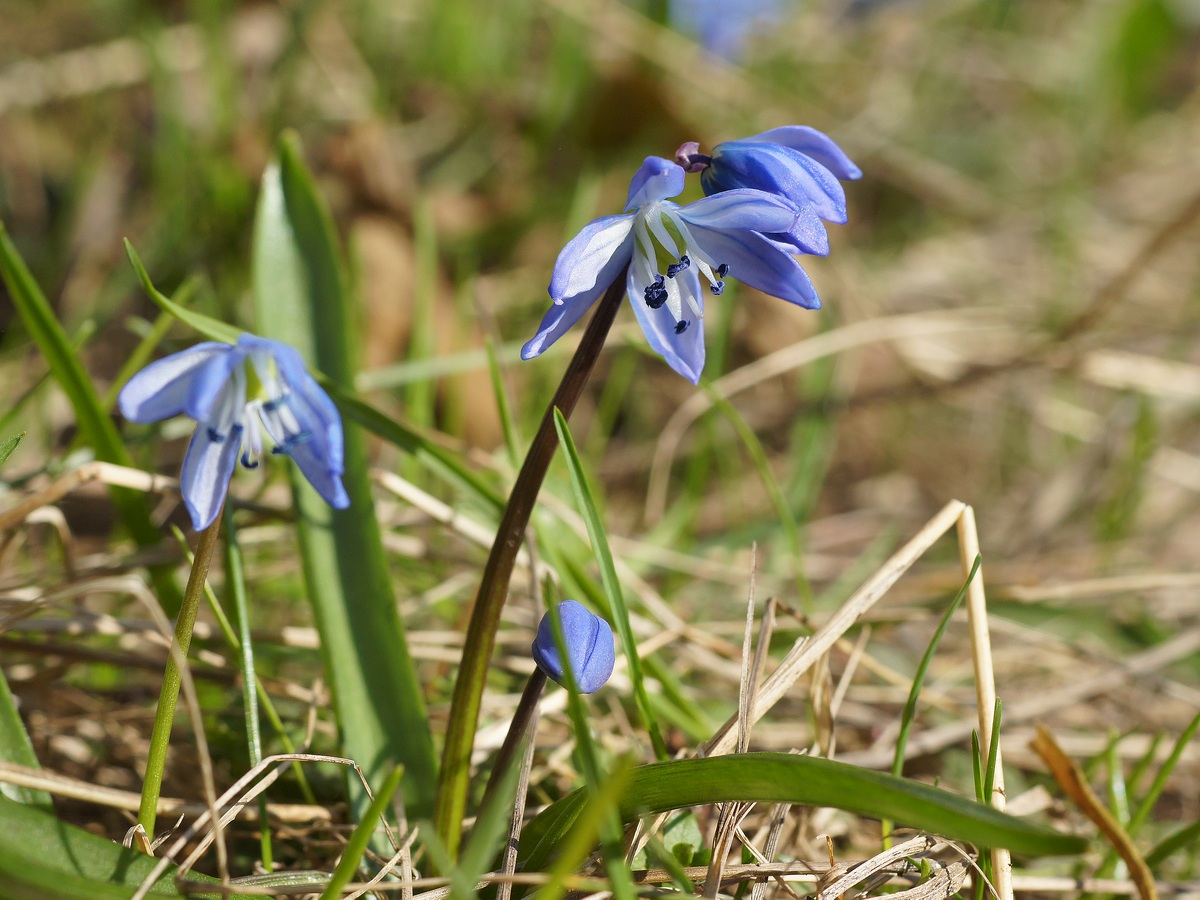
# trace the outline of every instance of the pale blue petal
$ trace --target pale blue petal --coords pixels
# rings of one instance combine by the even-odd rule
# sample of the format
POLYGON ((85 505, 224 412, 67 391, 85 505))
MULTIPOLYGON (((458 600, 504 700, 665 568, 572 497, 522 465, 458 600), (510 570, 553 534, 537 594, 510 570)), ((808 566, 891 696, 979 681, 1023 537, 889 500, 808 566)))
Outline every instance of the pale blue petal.
MULTIPOLYGON (((691 323, 682 334, 675 334, 677 320, 665 304, 657 309, 652 309, 645 303, 643 294, 645 286, 653 282, 655 275, 647 261, 639 254, 630 268, 627 286, 628 295, 635 314, 650 346, 663 357, 674 370, 693 383, 698 383, 705 361, 705 349, 703 331, 703 319, 695 316, 685 303, 683 315, 691 323)), ((689 280, 690 287, 701 300, 700 287, 694 266, 676 276, 689 280)))
POLYGON ((631 181, 625 211, 629 211, 646 205, 654 201, 662 200, 677 196, 684 190, 686 174, 682 167, 670 160, 660 157, 647 157, 631 181))
POLYGON ((862 172, 830 137, 816 129, 806 126, 784 126, 761 133, 745 140, 751 141, 777 143, 803 153, 822 165, 839 178, 847 180, 861 179, 862 172))
POLYGON ((214 439, 214 432, 201 422, 197 428, 188 447, 181 474, 181 492, 194 527, 198 531, 208 527, 215 520, 225 499, 241 446, 241 431, 235 429, 222 438, 214 439))
POLYGON ((635 216, 628 214, 600 218, 588 224, 564 247, 557 258, 549 288, 550 297, 558 305, 578 296, 598 289, 601 293, 613 281, 628 261, 632 250, 631 231, 635 216))
POLYGON ((694 227, 693 234, 700 247, 711 259, 726 263, 730 266, 729 276, 765 293, 810 309, 819 309, 820 302, 810 279, 796 260, 768 238, 752 232, 724 232, 694 227))
POLYGON ((205 363, 196 369, 190 380, 184 406, 184 413, 199 422, 212 422, 217 415, 217 405, 225 407, 232 403, 240 409, 245 404, 244 378, 235 376, 244 364, 247 353, 239 346, 232 346, 226 353, 215 355, 205 363), (223 394, 230 384, 241 390, 234 398, 223 394))
POLYGON ((203 342, 183 351, 170 355, 147 366, 134 375, 122 389, 117 400, 122 414, 129 421, 144 424, 179 415, 185 411, 189 394, 198 369, 216 357, 230 352, 233 348, 228 344, 217 342, 203 342))
POLYGON ((765 236, 792 246, 791 252, 799 252, 811 255, 827 256, 830 251, 828 234, 824 224, 811 205, 801 208, 791 231, 782 233, 769 233, 765 236))
MULTIPOLYGON (((570 669, 580 693, 593 693, 605 684, 612 673, 615 663, 615 644, 611 625, 573 600, 567 600, 560 603, 557 608, 563 644, 570 662, 570 669)), ((531 649, 534 660, 546 675, 559 684, 565 684, 565 671, 551 616, 548 612, 542 619, 531 649)))
POLYGON ((794 204, 776 195, 757 190, 735 189, 720 192, 693 202, 678 209, 679 216, 687 223, 720 230, 747 230, 765 233, 776 232, 790 233, 800 212, 794 204))
POLYGON ((711 163, 701 174, 701 182, 705 193, 710 195, 738 188, 748 188, 779 194, 799 206, 811 203, 820 217, 830 222, 843 223, 847 220, 844 189, 829 170, 804 154, 781 145, 754 141, 734 141, 718 144, 714 149, 711 163))
POLYGON ((275 361, 280 379, 290 392, 284 400, 299 427, 299 434, 287 434, 277 413, 273 413, 263 406, 261 420, 280 451, 291 457, 309 482, 332 507, 340 509, 349 506, 349 499, 341 479, 344 469, 344 437, 342 420, 335 404, 310 374, 302 357, 296 349, 280 342, 253 336, 244 336, 238 343, 249 352, 266 350, 275 361))
POLYGON ((606 290, 608 285, 604 285, 586 293, 575 297, 560 305, 552 305, 540 324, 538 331, 522 348, 521 354, 522 360, 529 360, 538 356, 552 345, 567 331, 580 320, 597 298, 606 290))

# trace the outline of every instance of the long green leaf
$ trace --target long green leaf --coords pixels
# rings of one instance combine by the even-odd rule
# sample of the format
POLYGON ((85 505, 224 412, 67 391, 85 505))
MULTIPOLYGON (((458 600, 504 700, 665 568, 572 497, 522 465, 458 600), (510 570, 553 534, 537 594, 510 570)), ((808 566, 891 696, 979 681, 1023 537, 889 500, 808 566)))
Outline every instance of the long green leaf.
MULTIPOLYGON (((80 432, 100 461, 128 467, 132 462, 115 424, 107 414, 94 386, 73 350, 69 338, 0 222, 0 270, 14 304, 26 328, 46 359, 53 375, 72 405, 80 432)), ((144 498, 137 491, 115 487, 110 489, 114 503, 125 525, 140 547, 156 546, 160 539, 160 531, 152 523, 144 498)), ((159 565, 150 569, 159 601, 168 615, 175 615, 182 601, 182 593, 169 566, 159 565)))
MULTIPOLYGON (((7 836, 0 844, 0 896, 10 900, 127 900, 158 862, 153 858, 65 823, 45 811, 0 798, 0 834, 7 836)), ((175 885, 173 868, 155 882, 148 898, 181 897, 175 885)))
MULTIPOLYGON (((18 712, 13 698, 2 670, 0 670, 0 760, 14 763, 31 768, 39 768, 40 764, 34 752, 30 739, 18 712)), ((18 803, 34 805, 46 811, 52 811, 51 797, 43 791, 0 782, 0 795, 18 803)))
MULTIPOLYGON (((1075 854, 1084 850, 1087 841, 1037 826, 936 788, 827 759, 778 753, 752 753, 657 763, 637 768, 621 796, 620 811, 626 823, 640 815, 717 802, 746 801, 799 804, 837 808, 875 818, 889 818, 908 826, 983 846, 1000 847, 1031 855, 1075 854)), ((549 865, 580 812, 586 795, 578 790, 545 809, 523 829, 520 866, 526 871, 543 871, 549 865)))
POLYGON ((127 238, 124 243, 127 255, 147 296, 164 311, 170 313, 178 319, 203 334, 215 340, 235 344, 242 331, 241 329, 200 313, 195 312, 176 302, 157 290, 131 242, 127 238))
POLYGON ((970 584, 974 579, 981 563, 981 557, 977 554, 966 580, 943 615, 924 653, 914 674, 909 694, 902 712, 900 728, 897 738, 891 773, 898 776, 902 774, 908 737, 915 718, 918 700, 930 665, 942 638, 955 612, 965 597, 970 584))
POLYGON ((669 756, 645 688, 641 663, 623 594, 606 536, 566 419, 559 410, 555 409, 555 425, 581 515, 584 520, 600 571, 602 583, 610 601, 614 621, 626 655, 636 703, 643 725, 649 733, 657 759, 662 760, 669 756))
POLYGON ((399 786, 403 775, 403 766, 396 766, 388 774, 383 784, 379 787, 364 816, 352 833, 343 852, 336 869, 321 896, 321 900, 335 900, 342 895, 342 889, 353 879, 362 858, 370 842, 375 828, 390 806, 394 793, 399 786))
POLYGON ((26 435, 26 432, 22 432, 0 443, 0 466, 4 465, 26 435))
MULTIPOLYGON (((371 494, 366 453, 360 430, 345 428, 345 486, 352 502, 347 510, 333 510, 295 471, 292 478, 305 578, 319 633, 326 670, 331 682, 344 753, 358 761, 371 783, 380 783, 397 762, 405 766, 404 795, 407 812, 415 818, 431 815, 436 771, 431 733, 420 687, 397 610, 371 494)), ((280 142, 277 156, 264 174, 256 222, 253 268, 256 317, 264 334, 297 347, 335 385, 349 385, 354 377, 352 320, 332 224, 292 136, 280 142)), ((360 818, 370 804, 365 792, 350 781, 351 799, 360 818)))

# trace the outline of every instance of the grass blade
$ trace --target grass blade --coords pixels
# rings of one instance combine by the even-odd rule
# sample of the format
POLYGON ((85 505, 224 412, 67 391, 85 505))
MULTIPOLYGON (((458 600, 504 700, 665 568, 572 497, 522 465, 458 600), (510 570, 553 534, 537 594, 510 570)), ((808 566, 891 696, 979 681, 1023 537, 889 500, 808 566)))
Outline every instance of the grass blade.
POLYGON ((11 456, 27 433, 22 432, 0 443, 0 466, 3 466, 11 456))
MULTIPOLYGON (((92 382, 79 361, 61 324, 0 222, 0 271, 14 305, 26 328, 48 362, 51 372, 72 405, 79 430, 98 460, 132 468, 133 463, 115 424, 108 415, 92 382)), ((161 534, 151 521, 144 499, 138 492, 125 488, 112 487, 109 491, 122 520, 139 547, 150 547, 159 543, 161 534)), ((174 616, 182 603, 182 593, 169 565, 156 565, 149 571, 159 600, 167 615, 174 616)))
POLYGON ((919 695, 933 657, 951 619, 965 597, 970 584, 975 578, 981 563, 981 557, 977 555, 967 578, 942 617, 916 670, 905 706, 902 713, 900 730, 897 738, 896 749, 891 773, 899 777, 902 773, 908 736, 915 717, 919 695))
MULTIPOLYGON (((246 591, 244 564, 235 520, 231 506, 226 505, 224 511, 226 537, 225 546, 225 569, 227 590, 232 596, 237 625, 243 700, 243 708, 246 727, 248 756, 251 767, 259 765, 263 757, 261 724, 257 690, 259 682, 256 670, 251 630, 249 604, 246 591)), ((262 867, 269 872, 273 870, 272 857, 271 828, 262 828, 260 842, 262 867)), ((260 821, 268 821, 266 796, 259 796, 260 821)))
MULTIPOLYGON (((436 766, 424 700, 397 609, 370 490, 367 459, 361 431, 351 426, 345 429, 345 487, 352 501, 348 510, 332 510, 294 470, 292 479, 305 580, 320 634, 324 663, 332 685, 344 753, 360 763, 369 782, 379 782, 397 761, 405 766, 404 802, 413 817, 427 817, 432 811, 436 766)), ((353 382, 354 366, 350 349, 353 331, 332 224, 292 136, 280 142, 277 156, 264 174, 255 230, 254 293, 258 321, 265 335, 291 344, 327 376, 327 383, 346 385, 353 382)), ((364 792, 350 781, 351 801, 361 819, 370 803, 364 792)))
POLYGON ((229 343, 235 343, 242 332, 239 328, 203 314, 190 310, 161 293, 154 285, 138 254, 130 241, 126 239, 124 244, 127 255, 147 296, 162 310, 171 314, 200 333, 212 339, 229 343))
POLYGON ((404 771, 402 766, 396 766, 389 773, 383 784, 379 788, 358 825, 351 834, 340 860, 327 886, 321 895, 321 900, 337 900, 345 886, 351 881, 370 842, 376 826, 388 809, 395 791, 399 787, 404 771))
POLYGON ((627 658, 636 703, 643 726, 648 730, 656 756, 660 761, 669 757, 645 687, 641 664, 621 586, 617 577, 606 535, 602 524, 565 417, 555 409, 555 425, 581 515, 584 519, 601 575, 602 583, 610 601, 614 622, 627 658))
MULTIPOLYGON (((631 822, 636 816, 716 802, 745 801, 800 804, 836 808, 875 818, 887 818, 950 838, 1033 855, 1077 854, 1087 846, 1086 840, 1034 825, 970 800, 933 787, 824 758, 777 753, 752 753, 656 763, 635 769, 619 800, 622 821, 631 822)), ((543 871, 583 807, 585 793, 577 791, 546 808, 524 828, 521 844, 521 865, 528 871, 543 871)))
MULTIPOLYGON (((32 744, 17 709, 3 672, 0 669, 0 760, 14 763, 31 768, 40 768, 40 764, 34 752, 32 744)), ((50 795, 40 790, 0 782, 0 797, 5 797, 14 802, 35 806, 49 812, 53 809, 50 795)))

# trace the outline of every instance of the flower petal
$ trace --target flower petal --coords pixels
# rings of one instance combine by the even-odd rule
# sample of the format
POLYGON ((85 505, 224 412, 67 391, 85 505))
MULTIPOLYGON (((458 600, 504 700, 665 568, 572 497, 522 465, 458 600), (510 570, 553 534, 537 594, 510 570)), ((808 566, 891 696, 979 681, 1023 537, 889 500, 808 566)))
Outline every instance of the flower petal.
POLYGON ((554 343, 582 317, 607 286, 602 288, 598 286, 591 291, 578 295, 559 305, 552 305, 540 324, 538 332, 522 347, 521 358, 526 361, 537 357, 554 343))
POLYGON ((747 139, 751 141, 776 143, 798 151, 815 160, 839 178, 847 180, 861 179, 862 172, 830 137, 816 129, 806 126, 784 126, 772 129, 747 139))
POLYGON ((747 230, 765 233, 774 232, 790 233, 800 212, 794 204, 778 195, 750 189, 734 189, 720 192, 678 208, 678 214, 684 221, 705 227, 723 230, 747 230))
POLYGON ((198 532, 212 524, 219 512, 226 496, 241 445, 241 431, 235 429, 223 436, 217 435, 215 431, 200 422, 188 447, 181 474, 181 491, 194 527, 198 532))
MULTIPOLYGON (((341 510, 350 504, 341 477, 344 472, 344 436, 342 420, 337 407, 308 371, 302 356, 295 348, 277 341, 251 336, 243 336, 257 370, 262 361, 273 360, 280 380, 288 391, 283 400, 298 429, 294 431, 285 423, 281 408, 272 408, 270 403, 263 404, 260 414, 261 421, 279 450, 292 458, 306 478, 330 506, 341 510)), ((264 371, 259 377, 265 384, 268 375, 264 371)))
POLYGON ((705 253, 730 265, 729 276, 761 291, 809 309, 820 309, 820 301, 807 274, 793 256, 766 237, 753 232, 724 232, 694 226, 693 235, 705 253))
POLYGON ((625 211, 629 211, 644 206, 649 203, 674 197, 681 193, 685 187, 686 175, 684 169, 674 162, 661 157, 647 157, 631 181, 625 211))
MULTIPOLYGON (((615 662, 615 645, 612 630, 608 623, 573 600, 566 600, 558 604, 557 610, 562 639, 576 684, 581 693, 593 693, 605 684, 612 673, 615 662)), ((553 620, 549 612, 541 619, 531 651, 535 661, 545 674, 557 683, 562 684, 565 680, 565 669, 554 632, 553 620)))
POLYGON ((186 350, 173 354, 148 365, 133 376, 122 389, 117 400, 122 414, 127 420, 141 424, 157 421, 183 413, 198 369, 218 356, 228 354, 233 348, 228 344, 217 342, 202 342, 186 350))
POLYGON ((241 346, 235 345, 228 352, 214 356, 201 366, 196 369, 190 381, 183 409, 186 414, 197 421, 212 424, 219 419, 223 422, 221 429, 223 434, 228 415, 219 411, 218 407, 226 409, 236 407, 239 413, 245 402, 245 389, 244 364, 247 354, 241 346), (226 388, 231 386, 235 389, 232 395, 226 394, 226 388))
MULTIPOLYGON (((702 318, 695 318, 681 334, 675 333, 678 321, 666 304, 656 309, 651 309, 643 299, 645 287, 654 281, 655 274, 646 258, 639 253, 630 267, 627 285, 628 296, 635 314, 651 347, 662 356, 674 370, 693 383, 698 383, 705 362, 705 350, 702 318)), ((701 304, 700 284, 694 267, 682 271, 676 277, 684 282, 701 304)), ((691 314, 685 303, 684 316, 690 318, 691 314)))
POLYGON ((596 297, 613 281, 627 262, 632 251, 630 236, 634 218, 632 214, 599 218, 588 224, 564 247, 557 258, 549 288, 550 297, 558 305, 574 297, 596 291, 596 297))
POLYGON ((701 182, 705 193, 710 195, 738 188, 751 188, 781 195, 799 207, 811 202, 820 218, 842 224, 847 220, 844 189, 829 170, 804 154, 779 144, 754 141, 734 141, 719 144, 714 148, 711 165, 701 173, 701 182))
POLYGON ((784 233, 767 233, 767 237, 790 246, 793 253, 797 250, 802 253, 826 257, 830 251, 828 234, 824 224, 811 205, 802 207, 791 230, 784 233))

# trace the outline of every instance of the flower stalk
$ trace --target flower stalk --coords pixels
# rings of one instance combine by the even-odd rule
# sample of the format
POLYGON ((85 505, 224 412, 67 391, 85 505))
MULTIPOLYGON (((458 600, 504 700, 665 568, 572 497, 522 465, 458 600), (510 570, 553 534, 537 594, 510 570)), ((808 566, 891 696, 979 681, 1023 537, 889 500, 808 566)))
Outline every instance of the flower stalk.
POLYGON ((174 637, 164 673, 152 731, 139 807, 138 822, 144 829, 149 840, 153 839, 158 801, 161 793, 166 758, 181 681, 180 664, 186 661, 198 608, 212 558, 217 544, 221 519, 219 511, 212 523, 201 532, 177 621, 174 637))
POLYGON ((457 858, 469 784, 470 764, 486 675, 514 565, 539 491, 558 444, 553 412, 557 407, 566 418, 570 416, 586 384, 626 292, 626 273, 622 270, 612 282, 598 305, 535 434, 504 511, 483 574, 466 634, 463 653, 452 699, 439 778, 434 820, 437 832, 452 859, 457 858))

